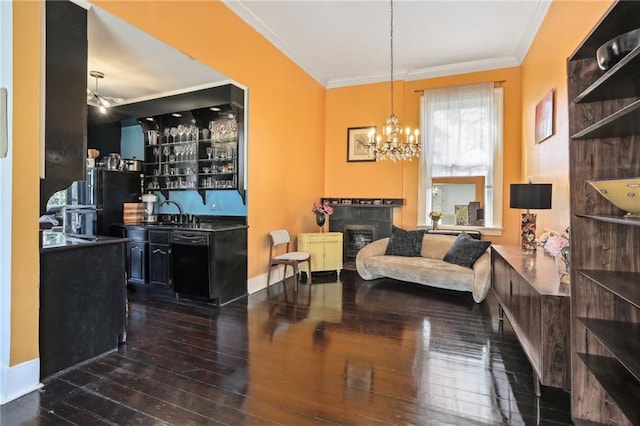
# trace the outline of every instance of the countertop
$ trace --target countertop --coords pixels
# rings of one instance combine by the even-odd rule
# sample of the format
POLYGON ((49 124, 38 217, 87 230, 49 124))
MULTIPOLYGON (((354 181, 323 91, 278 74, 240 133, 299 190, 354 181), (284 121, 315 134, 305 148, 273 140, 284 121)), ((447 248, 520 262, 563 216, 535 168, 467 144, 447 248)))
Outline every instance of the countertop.
POLYGON ((235 229, 245 228, 249 227, 245 224, 241 223, 217 222, 202 222, 200 223, 128 223, 115 225, 127 228, 141 228, 149 230, 186 230, 197 231, 216 232, 235 229))
POLYGON ((63 233, 57 232, 53 232, 45 230, 42 234, 42 245, 39 252, 48 252, 52 250, 69 249, 92 247, 92 246, 109 244, 124 243, 129 240, 125 238, 101 236, 81 238, 68 236, 63 233))

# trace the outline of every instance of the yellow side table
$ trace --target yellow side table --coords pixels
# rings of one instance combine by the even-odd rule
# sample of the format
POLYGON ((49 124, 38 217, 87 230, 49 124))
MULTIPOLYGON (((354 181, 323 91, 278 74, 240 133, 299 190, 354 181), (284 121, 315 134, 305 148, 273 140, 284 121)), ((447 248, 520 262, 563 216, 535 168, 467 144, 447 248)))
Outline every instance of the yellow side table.
MULTIPOLYGON (((311 271, 323 271, 336 270, 338 279, 343 266, 343 234, 340 232, 328 232, 324 233, 302 233, 298 234, 297 239, 298 251, 303 251, 311 254, 311 271)), ((300 265, 301 271, 308 272, 306 263, 300 265)))

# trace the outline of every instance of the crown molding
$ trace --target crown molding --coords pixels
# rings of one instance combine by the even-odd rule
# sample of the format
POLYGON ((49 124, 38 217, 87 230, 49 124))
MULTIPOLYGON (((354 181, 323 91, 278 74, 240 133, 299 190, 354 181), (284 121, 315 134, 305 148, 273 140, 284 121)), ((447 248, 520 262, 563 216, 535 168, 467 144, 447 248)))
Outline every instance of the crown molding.
POLYGON ((515 55, 518 59, 518 64, 522 63, 541 25, 551 5, 551 0, 539 0, 537 4, 534 12, 531 16, 526 26, 521 39, 516 49, 515 55))
POLYGON ((320 72, 309 62, 305 60, 303 55, 300 54, 294 49, 274 31, 262 20, 257 16, 242 3, 236 0, 221 0, 223 4, 231 10, 251 27, 263 36, 280 51, 324 87, 326 87, 328 82, 328 78, 320 72))

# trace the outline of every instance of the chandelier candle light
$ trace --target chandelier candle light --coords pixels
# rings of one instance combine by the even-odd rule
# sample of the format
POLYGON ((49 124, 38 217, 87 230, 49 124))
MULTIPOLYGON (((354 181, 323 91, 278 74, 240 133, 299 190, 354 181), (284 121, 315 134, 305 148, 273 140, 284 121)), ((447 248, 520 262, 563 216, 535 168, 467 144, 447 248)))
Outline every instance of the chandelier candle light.
POLYGON ((393 0, 391 0, 390 11, 390 74, 391 111, 383 127, 383 131, 382 135, 377 135, 373 127, 369 133, 369 152, 374 155, 377 161, 389 159, 395 162, 397 160, 410 160, 414 157, 419 157, 420 149, 420 145, 418 140, 419 130, 412 131, 409 127, 403 129, 394 113, 394 79, 393 40, 393 0))

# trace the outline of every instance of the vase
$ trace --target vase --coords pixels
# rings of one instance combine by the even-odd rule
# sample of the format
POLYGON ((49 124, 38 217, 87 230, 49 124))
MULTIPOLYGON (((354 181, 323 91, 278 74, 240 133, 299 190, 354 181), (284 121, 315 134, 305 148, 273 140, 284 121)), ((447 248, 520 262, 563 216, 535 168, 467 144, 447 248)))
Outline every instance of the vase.
POLYGON ((323 227, 325 223, 326 219, 326 217, 324 213, 316 213, 316 222, 317 224, 320 228, 320 232, 323 232, 323 227))
POLYGON ((569 253, 569 249, 562 249, 560 253, 555 256, 556 263, 560 277, 560 284, 570 284, 570 272, 569 253))
POLYGON ((438 221, 436 220, 432 220, 433 224, 432 223, 432 228, 434 231, 438 229, 438 221))

